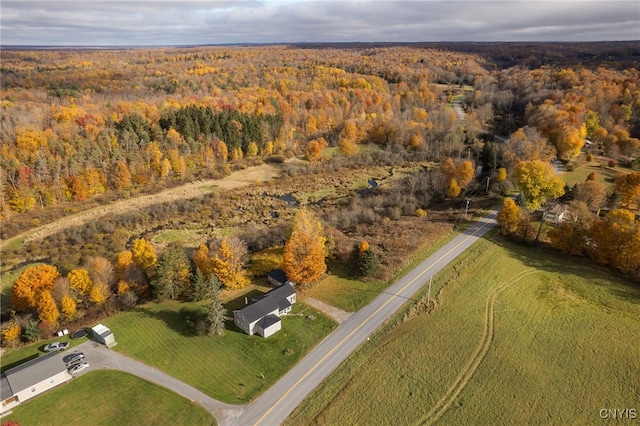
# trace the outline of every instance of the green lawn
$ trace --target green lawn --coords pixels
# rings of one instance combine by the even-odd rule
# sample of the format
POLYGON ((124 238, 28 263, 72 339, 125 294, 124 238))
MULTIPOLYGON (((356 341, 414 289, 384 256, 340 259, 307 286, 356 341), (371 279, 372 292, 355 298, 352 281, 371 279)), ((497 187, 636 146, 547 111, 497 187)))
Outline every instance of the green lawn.
POLYGON ((288 424, 440 424, 592 424, 600 422, 599 410, 611 407, 639 408, 640 392, 638 373, 640 354, 637 337, 640 333, 640 290, 606 270, 581 262, 510 244, 492 234, 476 245, 464 256, 434 279, 432 291, 438 307, 428 314, 414 302, 408 304, 401 313, 345 363, 291 415, 288 424), (492 312, 495 321, 488 321, 492 312))
MULTIPOLYGON (((291 315, 283 317, 282 330, 267 339, 256 336, 248 336, 235 327, 232 321, 227 321, 227 330, 222 337, 197 336, 188 328, 179 312, 184 306, 195 307, 193 303, 166 302, 143 305, 128 312, 121 313, 102 322, 114 332, 118 343, 115 350, 153 366, 195 387, 214 398, 225 402, 240 404, 247 402, 270 386, 287 371, 319 341, 335 327, 335 322, 300 303, 294 305, 291 315)), ((244 296, 226 305, 231 316, 232 310, 243 306, 244 296)), ((248 297, 259 293, 254 290, 248 297)))
POLYGON ((12 414, 3 419, 3 423, 9 419, 17 422, 22 425, 36 425, 57 424, 69 426, 109 425, 213 425, 217 422, 204 408, 166 389, 126 373, 106 370, 101 370, 86 373, 68 383, 35 398, 15 408, 12 414))
POLYGON ((443 238, 432 245, 428 245, 419 251, 400 268, 396 272, 393 277, 386 281, 364 281, 352 277, 352 274, 338 267, 311 288, 303 290, 305 295, 319 300, 348 312, 354 312, 365 306, 400 277, 405 274, 457 235, 457 233, 449 233, 443 238))
POLYGON ((612 189, 614 184, 615 177, 620 173, 627 173, 631 171, 618 166, 613 168, 606 166, 606 159, 599 157, 598 160, 590 163, 584 162, 573 170, 562 172, 559 176, 572 188, 575 184, 584 183, 590 173, 594 172, 596 176, 596 180, 605 184, 608 189, 612 189), (600 167, 602 163, 604 166, 600 167))

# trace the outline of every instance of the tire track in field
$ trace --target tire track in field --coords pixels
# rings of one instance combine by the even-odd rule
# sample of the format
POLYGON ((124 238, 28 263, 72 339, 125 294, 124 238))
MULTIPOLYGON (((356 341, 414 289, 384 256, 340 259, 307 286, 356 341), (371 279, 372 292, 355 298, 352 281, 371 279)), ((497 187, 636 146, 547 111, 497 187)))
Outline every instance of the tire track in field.
POLYGON ((475 372, 488 352, 494 337, 494 308, 497 297, 503 291, 528 276, 538 272, 535 270, 526 270, 516 275, 508 282, 502 282, 497 284, 492 287, 485 308, 485 317, 482 336, 480 342, 472 356, 443 397, 439 400, 425 416, 420 419, 417 423, 423 425, 432 425, 440 419, 444 413, 448 410, 470 381, 475 372))

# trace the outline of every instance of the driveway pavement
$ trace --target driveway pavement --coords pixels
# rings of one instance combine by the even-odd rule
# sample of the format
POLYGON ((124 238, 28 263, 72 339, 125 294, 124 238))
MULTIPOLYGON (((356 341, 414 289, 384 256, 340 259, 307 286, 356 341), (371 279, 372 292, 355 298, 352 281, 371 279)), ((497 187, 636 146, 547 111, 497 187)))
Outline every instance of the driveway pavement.
POLYGON ((235 423, 244 410, 243 406, 236 406, 220 402, 210 397, 193 387, 157 369, 107 348, 103 345, 93 341, 89 341, 75 347, 73 351, 79 351, 85 353, 85 359, 90 365, 89 371, 100 369, 121 370, 171 390, 200 405, 213 414, 220 424, 235 423))

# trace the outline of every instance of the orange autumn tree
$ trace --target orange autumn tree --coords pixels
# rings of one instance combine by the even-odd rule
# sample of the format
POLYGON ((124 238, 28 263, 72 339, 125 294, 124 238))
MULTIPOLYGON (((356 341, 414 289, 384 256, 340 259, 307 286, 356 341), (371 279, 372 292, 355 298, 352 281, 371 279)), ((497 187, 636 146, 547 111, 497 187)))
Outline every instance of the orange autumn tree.
POLYGON ((25 269, 14 282, 12 289, 12 303, 15 308, 19 310, 28 310, 36 307, 36 300, 38 295, 42 293, 50 293, 54 287, 54 280, 60 276, 56 267, 51 265, 38 265, 25 269))
POLYGON ((302 284, 308 284, 317 280, 323 275, 326 270, 325 258, 326 254, 325 243, 326 239, 322 225, 309 210, 301 209, 294 218, 291 235, 285 244, 283 256, 283 268, 288 278, 294 282, 302 284))

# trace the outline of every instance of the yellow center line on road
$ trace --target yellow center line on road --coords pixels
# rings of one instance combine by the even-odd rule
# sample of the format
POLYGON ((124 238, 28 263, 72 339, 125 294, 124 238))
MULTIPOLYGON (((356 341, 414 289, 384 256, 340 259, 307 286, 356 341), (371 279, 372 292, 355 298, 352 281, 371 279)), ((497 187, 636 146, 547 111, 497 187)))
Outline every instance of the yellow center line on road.
MULTIPOLYGON (((304 380, 322 363, 332 354, 338 349, 354 334, 367 323, 370 319, 376 315, 392 301, 394 297, 391 297, 368 317, 364 320, 351 332, 336 345, 312 367, 286 392, 261 416, 255 424, 256 426, 262 422, 274 409, 278 405, 304 380)), ((416 277, 410 281, 398 291, 398 294, 402 293, 408 287, 430 270, 437 263, 454 251, 477 233, 486 227, 491 222, 484 222, 481 226, 469 235, 432 263, 416 277)))

